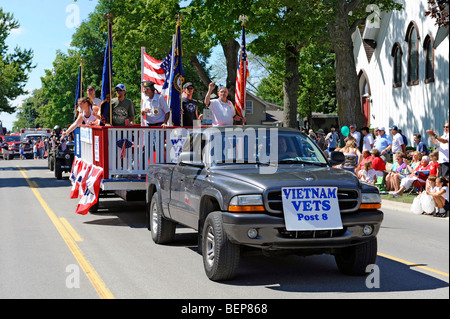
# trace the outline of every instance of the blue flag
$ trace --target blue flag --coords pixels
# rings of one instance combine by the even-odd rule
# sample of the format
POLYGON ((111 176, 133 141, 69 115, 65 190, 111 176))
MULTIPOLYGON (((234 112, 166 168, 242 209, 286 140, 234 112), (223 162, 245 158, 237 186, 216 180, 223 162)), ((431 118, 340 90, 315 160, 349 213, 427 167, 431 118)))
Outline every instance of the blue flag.
POLYGON ((78 105, 78 99, 82 97, 83 97, 82 78, 82 65, 80 65, 79 68, 78 78, 77 83, 75 95, 75 99, 74 116, 74 122, 76 119, 76 117, 78 105))
POLYGON ((172 61, 172 66, 170 76, 170 88, 169 92, 170 100, 170 107, 172 111, 172 121, 174 126, 181 126, 181 103, 182 85, 184 81, 184 76, 182 64, 182 57, 181 38, 180 23, 178 22, 176 30, 172 61))
POLYGON ((110 119, 110 103, 112 95, 111 89, 112 85, 111 83, 112 79, 112 49, 111 51, 112 43, 112 35, 111 37, 112 26, 108 19, 108 35, 107 44, 105 50, 103 70, 102 77, 101 102, 101 120, 102 124, 111 123, 113 119, 110 119))

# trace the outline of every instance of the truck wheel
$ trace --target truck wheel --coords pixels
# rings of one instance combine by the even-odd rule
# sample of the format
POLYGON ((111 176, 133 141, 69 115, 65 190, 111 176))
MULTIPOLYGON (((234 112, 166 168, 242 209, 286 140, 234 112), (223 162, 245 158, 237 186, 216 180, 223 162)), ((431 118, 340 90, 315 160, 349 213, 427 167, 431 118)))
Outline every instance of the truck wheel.
POLYGON ((377 253, 377 238, 375 237, 369 241, 362 244, 344 248, 342 248, 340 252, 335 255, 336 264, 341 272, 348 275, 360 276, 368 274, 367 273, 366 269, 368 265, 375 264, 377 253))
POLYGON ((60 161, 56 161, 55 164, 55 177, 59 180, 63 179, 62 178, 62 172, 61 163, 60 161))
POLYGON ((227 235, 224 231, 221 212, 212 212, 206 218, 203 229, 202 252, 204 266, 206 274, 210 280, 216 281, 229 280, 233 278, 239 263, 240 253, 240 249, 239 245, 230 242, 227 235))
POLYGON ((54 171, 54 160, 52 156, 49 156, 48 159, 49 167, 50 171, 54 171))
POLYGON ((158 244, 165 244, 170 242, 174 240, 176 227, 176 223, 172 221, 165 218, 162 214, 162 209, 161 205, 159 201, 158 193, 154 193, 150 205, 149 214, 149 218, 151 231, 151 235, 154 242, 158 244))

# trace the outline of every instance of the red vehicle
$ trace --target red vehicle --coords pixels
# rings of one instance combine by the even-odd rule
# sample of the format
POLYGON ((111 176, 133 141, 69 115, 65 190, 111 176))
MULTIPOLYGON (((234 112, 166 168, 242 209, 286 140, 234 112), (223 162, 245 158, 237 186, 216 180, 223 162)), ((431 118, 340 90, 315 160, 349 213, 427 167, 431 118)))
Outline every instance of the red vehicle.
POLYGON ((2 143, 1 152, 5 160, 14 158, 15 157, 20 157, 20 144, 23 143, 25 147, 24 150, 24 156, 27 158, 33 158, 32 146, 26 141, 21 142, 21 137, 18 135, 5 135, 0 137, 0 143, 2 143))

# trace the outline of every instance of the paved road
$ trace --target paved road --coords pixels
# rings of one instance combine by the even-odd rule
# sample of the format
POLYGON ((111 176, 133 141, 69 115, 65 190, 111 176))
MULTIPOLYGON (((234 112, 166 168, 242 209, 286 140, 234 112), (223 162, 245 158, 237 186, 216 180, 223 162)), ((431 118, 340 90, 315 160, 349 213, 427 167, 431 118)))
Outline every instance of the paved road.
POLYGON ((175 243, 168 246, 154 245, 147 229, 145 229, 144 202, 126 202, 117 198, 103 200, 98 214, 75 215, 77 200, 69 199, 70 185, 67 173, 59 182, 48 169, 44 160, 17 160, 0 161, 0 298, 84 298, 88 299, 109 298, 233 299, 368 298, 449 298, 448 274, 449 270, 449 229, 448 218, 444 219, 414 215, 391 203, 384 203, 385 220, 379 235, 379 254, 376 271, 369 277, 350 277, 340 274, 331 256, 300 257, 296 256, 269 258, 254 253, 243 256, 236 278, 226 283, 210 282, 204 274, 201 256, 196 251, 196 234, 187 228, 179 228, 175 243))

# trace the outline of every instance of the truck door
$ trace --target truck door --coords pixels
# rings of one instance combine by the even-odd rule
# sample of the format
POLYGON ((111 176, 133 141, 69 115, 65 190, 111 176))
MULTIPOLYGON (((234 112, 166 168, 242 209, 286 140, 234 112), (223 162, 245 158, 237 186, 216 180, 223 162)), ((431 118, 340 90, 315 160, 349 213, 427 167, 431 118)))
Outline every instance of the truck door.
MULTIPOLYGON (((176 165, 173 171, 172 180, 172 195, 171 204, 172 202, 171 216, 176 220, 183 224, 196 229, 198 225, 198 212, 200 201, 200 189, 199 191, 197 180, 203 178, 204 174, 203 168, 191 165, 176 165)), ((184 148, 183 151, 195 152, 197 154, 202 152, 202 138, 201 134, 199 134, 190 137, 194 142, 189 144, 189 148, 184 148), (197 150, 194 148, 200 148, 197 150)))

